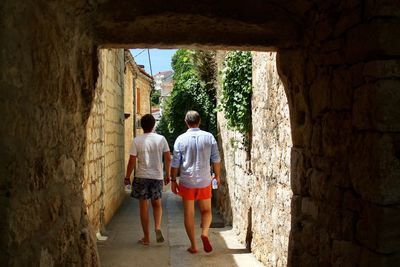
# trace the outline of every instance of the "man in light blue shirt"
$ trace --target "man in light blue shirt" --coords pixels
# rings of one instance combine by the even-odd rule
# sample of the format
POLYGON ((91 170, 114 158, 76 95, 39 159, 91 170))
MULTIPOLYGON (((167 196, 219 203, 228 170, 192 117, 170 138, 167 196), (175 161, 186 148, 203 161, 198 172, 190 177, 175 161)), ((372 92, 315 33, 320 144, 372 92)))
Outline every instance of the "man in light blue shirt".
POLYGON ((184 219, 186 231, 190 240, 192 246, 187 249, 191 253, 197 253, 197 247, 195 238, 194 219, 195 210, 194 209, 194 201, 198 201, 201 214, 201 220, 202 230, 201 239, 203 243, 203 247, 206 252, 211 252, 212 250, 208 235, 209 228, 212 220, 211 203, 211 198, 212 194, 211 185, 212 178, 211 174, 210 163, 212 165, 216 181, 219 185, 220 175, 220 158, 218 150, 217 142, 212 134, 199 129, 200 119, 198 112, 194 111, 188 111, 185 117, 185 122, 188 128, 187 132, 179 136, 175 142, 172 162, 171 167, 171 188, 174 194, 178 194, 182 197, 184 208, 184 219), (180 174, 179 184, 175 181, 179 170, 180 174))

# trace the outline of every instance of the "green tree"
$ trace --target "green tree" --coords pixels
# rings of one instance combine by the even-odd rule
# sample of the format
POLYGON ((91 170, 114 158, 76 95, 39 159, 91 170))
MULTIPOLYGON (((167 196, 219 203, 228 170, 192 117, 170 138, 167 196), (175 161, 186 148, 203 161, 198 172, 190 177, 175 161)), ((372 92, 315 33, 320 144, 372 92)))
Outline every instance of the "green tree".
POLYGON ((151 94, 151 105, 154 107, 158 107, 160 103, 160 98, 161 94, 160 90, 153 90, 151 94))
POLYGON ((198 111, 202 119, 200 127, 204 130, 216 134, 216 121, 215 76, 215 56, 214 52, 208 51, 179 49, 174 55, 172 59, 172 67, 174 71, 173 81, 174 85, 171 95, 165 102, 162 118, 157 128, 158 132, 166 137, 169 144, 172 147, 175 140, 178 136, 186 131, 186 126, 184 122, 184 116, 188 110, 194 110, 198 111))

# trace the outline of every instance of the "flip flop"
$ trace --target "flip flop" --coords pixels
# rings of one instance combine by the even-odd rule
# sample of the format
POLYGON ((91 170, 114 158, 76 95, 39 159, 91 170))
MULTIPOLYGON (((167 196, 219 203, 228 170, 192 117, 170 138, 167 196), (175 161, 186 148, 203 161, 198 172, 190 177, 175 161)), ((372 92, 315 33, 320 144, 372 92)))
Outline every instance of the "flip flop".
POLYGON ((207 236, 201 235, 201 239, 203 243, 203 248, 206 253, 208 253, 212 251, 212 249, 213 249, 207 236))
POLYGON ((147 246, 151 243, 143 240, 145 239, 143 238, 139 240, 138 239, 138 243, 142 245, 147 246))
POLYGON ((159 229, 157 230, 156 231, 156 240, 159 244, 160 243, 164 242, 164 238, 161 230, 159 229))
POLYGON ((187 250, 188 252, 192 254, 196 254, 198 251, 196 249, 192 249, 190 246, 187 250))

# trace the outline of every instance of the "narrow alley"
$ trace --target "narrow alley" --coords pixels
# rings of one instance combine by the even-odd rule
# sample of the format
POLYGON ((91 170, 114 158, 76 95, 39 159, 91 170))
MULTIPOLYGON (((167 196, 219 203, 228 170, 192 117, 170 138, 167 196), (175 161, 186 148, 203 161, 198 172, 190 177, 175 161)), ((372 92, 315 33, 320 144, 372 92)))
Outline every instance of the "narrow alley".
MULTIPOLYGON (((137 242, 142 236, 142 231, 140 223, 138 205, 137 200, 127 196, 120 208, 107 227, 108 240, 104 241, 99 241, 98 244, 101 266, 105 267, 140 266, 155 266, 159 267, 168 266, 172 266, 176 267, 183 266, 230 266, 263 266, 244 246, 237 241, 236 236, 230 227, 218 228, 210 228, 210 238, 213 246, 213 250, 210 254, 206 254, 203 250, 200 238, 199 217, 199 213, 196 213, 196 219, 199 253, 195 254, 190 254, 186 250, 189 245, 189 241, 186 235, 183 222, 183 211, 180 197, 175 196, 169 189, 163 194, 163 215, 162 228, 165 239, 165 242, 160 244, 155 242, 155 236, 153 232, 152 233, 150 246, 143 246, 137 242)), ((215 221, 221 220, 214 213, 215 221)), ((153 229, 153 221, 151 218, 151 229, 153 229)))

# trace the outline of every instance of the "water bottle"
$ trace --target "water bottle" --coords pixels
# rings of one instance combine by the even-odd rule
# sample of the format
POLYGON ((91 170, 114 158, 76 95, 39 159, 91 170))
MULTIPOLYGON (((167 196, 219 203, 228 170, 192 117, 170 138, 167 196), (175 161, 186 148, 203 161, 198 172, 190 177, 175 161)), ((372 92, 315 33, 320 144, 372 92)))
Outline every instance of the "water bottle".
POLYGON ((125 192, 130 193, 131 191, 131 186, 132 185, 129 184, 125 185, 124 189, 125 187, 125 192))
POLYGON ((130 179, 129 178, 125 178, 124 182, 124 186, 125 192, 130 193, 132 188, 131 187, 130 179))
POLYGON ((218 187, 218 183, 216 179, 212 179, 212 189, 217 189, 218 187))

